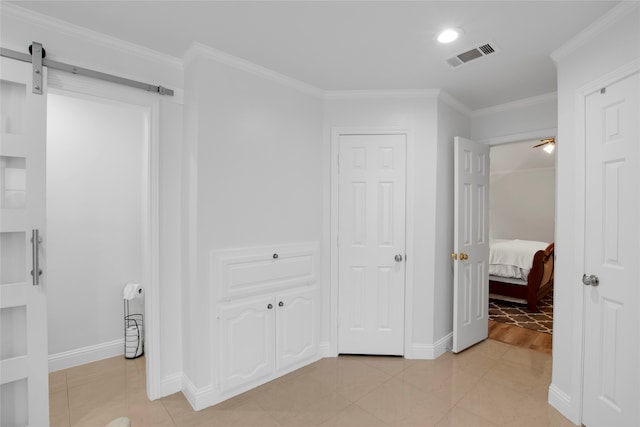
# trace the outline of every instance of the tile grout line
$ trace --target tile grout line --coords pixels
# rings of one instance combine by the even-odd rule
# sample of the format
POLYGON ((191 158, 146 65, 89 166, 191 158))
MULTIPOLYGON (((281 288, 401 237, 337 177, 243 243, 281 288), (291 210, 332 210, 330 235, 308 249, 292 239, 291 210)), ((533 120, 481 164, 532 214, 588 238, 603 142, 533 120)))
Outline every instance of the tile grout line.
MULTIPOLYGON (((174 426, 177 427, 178 425, 171 412, 166 406, 164 400, 164 398, 160 398, 160 402, 161 401, 163 407, 169 416, 170 419, 174 426)), ((182 393, 181 391, 178 393, 182 393)))
POLYGON ((65 383, 65 389, 67 405, 67 426, 71 427, 71 416, 70 403, 69 388, 67 376, 67 372, 65 369, 64 373, 65 383))

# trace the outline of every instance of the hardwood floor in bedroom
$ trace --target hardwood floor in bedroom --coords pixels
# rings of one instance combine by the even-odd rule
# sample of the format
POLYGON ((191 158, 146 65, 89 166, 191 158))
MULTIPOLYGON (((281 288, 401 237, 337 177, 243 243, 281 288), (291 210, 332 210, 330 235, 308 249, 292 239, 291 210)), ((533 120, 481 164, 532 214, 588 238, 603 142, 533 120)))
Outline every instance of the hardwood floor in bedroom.
POLYGON ((538 332, 523 328, 507 324, 489 320, 489 338, 519 347, 533 350, 549 354, 552 354, 552 335, 546 333, 538 332))

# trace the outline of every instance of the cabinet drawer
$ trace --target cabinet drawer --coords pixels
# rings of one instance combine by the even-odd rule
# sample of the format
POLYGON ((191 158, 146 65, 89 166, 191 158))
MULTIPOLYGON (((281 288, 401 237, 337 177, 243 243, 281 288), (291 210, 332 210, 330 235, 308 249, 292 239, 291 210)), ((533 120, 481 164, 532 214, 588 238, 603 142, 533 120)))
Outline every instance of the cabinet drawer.
POLYGON ((292 245, 271 246, 215 251, 211 253, 212 279, 214 283, 211 289, 218 289, 218 301, 228 300, 304 285, 312 285, 318 281, 318 244, 296 244, 292 245))

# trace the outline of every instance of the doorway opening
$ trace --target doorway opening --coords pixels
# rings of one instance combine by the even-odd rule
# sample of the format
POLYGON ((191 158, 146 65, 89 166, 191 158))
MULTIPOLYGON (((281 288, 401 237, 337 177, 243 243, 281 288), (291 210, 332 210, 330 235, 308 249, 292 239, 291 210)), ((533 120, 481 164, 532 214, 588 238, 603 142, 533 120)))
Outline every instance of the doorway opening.
POLYGON ((491 146, 490 233, 491 250, 490 261, 490 281, 494 282, 490 296, 490 308, 489 337, 512 344, 551 353, 551 337, 553 326, 553 279, 554 259, 555 213, 556 188, 555 151, 549 152, 540 147, 534 147, 541 141, 533 140, 491 146), (514 286, 531 286, 533 280, 529 281, 529 273, 535 274, 533 268, 541 268, 540 286, 546 287, 535 295, 536 307, 521 298, 514 298, 508 288, 514 286), (541 254, 534 263, 534 255, 540 250, 550 252, 545 260, 541 254), (521 251, 517 259, 513 251, 521 251), (507 257, 513 262, 501 262, 507 257))
MULTIPOLYGON (((125 343, 123 290, 128 283, 140 284, 143 290, 148 284, 149 259, 146 240, 148 224, 145 214, 149 211, 148 170, 149 131, 150 125, 148 107, 68 91, 54 90, 49 92, 47 103, 47 227, 49 370, 53 372, 113 357, 124 359, 125 343)), ((144 315, 144 291, 130 302, 130 309, 144 315)), ((146 374, 148 362, 144 356, 134 366, 146 374)))

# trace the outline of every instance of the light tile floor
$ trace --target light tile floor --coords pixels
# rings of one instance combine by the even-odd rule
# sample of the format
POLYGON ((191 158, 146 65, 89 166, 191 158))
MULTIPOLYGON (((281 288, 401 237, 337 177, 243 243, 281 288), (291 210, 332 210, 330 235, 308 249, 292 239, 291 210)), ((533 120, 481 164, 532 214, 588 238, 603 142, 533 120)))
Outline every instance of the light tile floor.
POLYGON ((324 359, 220 404, 197 412, 193 410, 180 392, 156 401, 148 401, 145 391, 145 358, 130 360, 119 357, 85 365, 50 374, 51 426, 104 426, 112 419, 123 416, 130 417, 133 427, 190 426, 254 426, 259 427, 356 426, 463 426, 468 427, 499 426, 572 427, 571 423, 546 403, 551 374, 551 356, 492 340, 487 340, 458 355, 448 353, 435 360, 410 360, 392 357, 346 356, 324 359))

